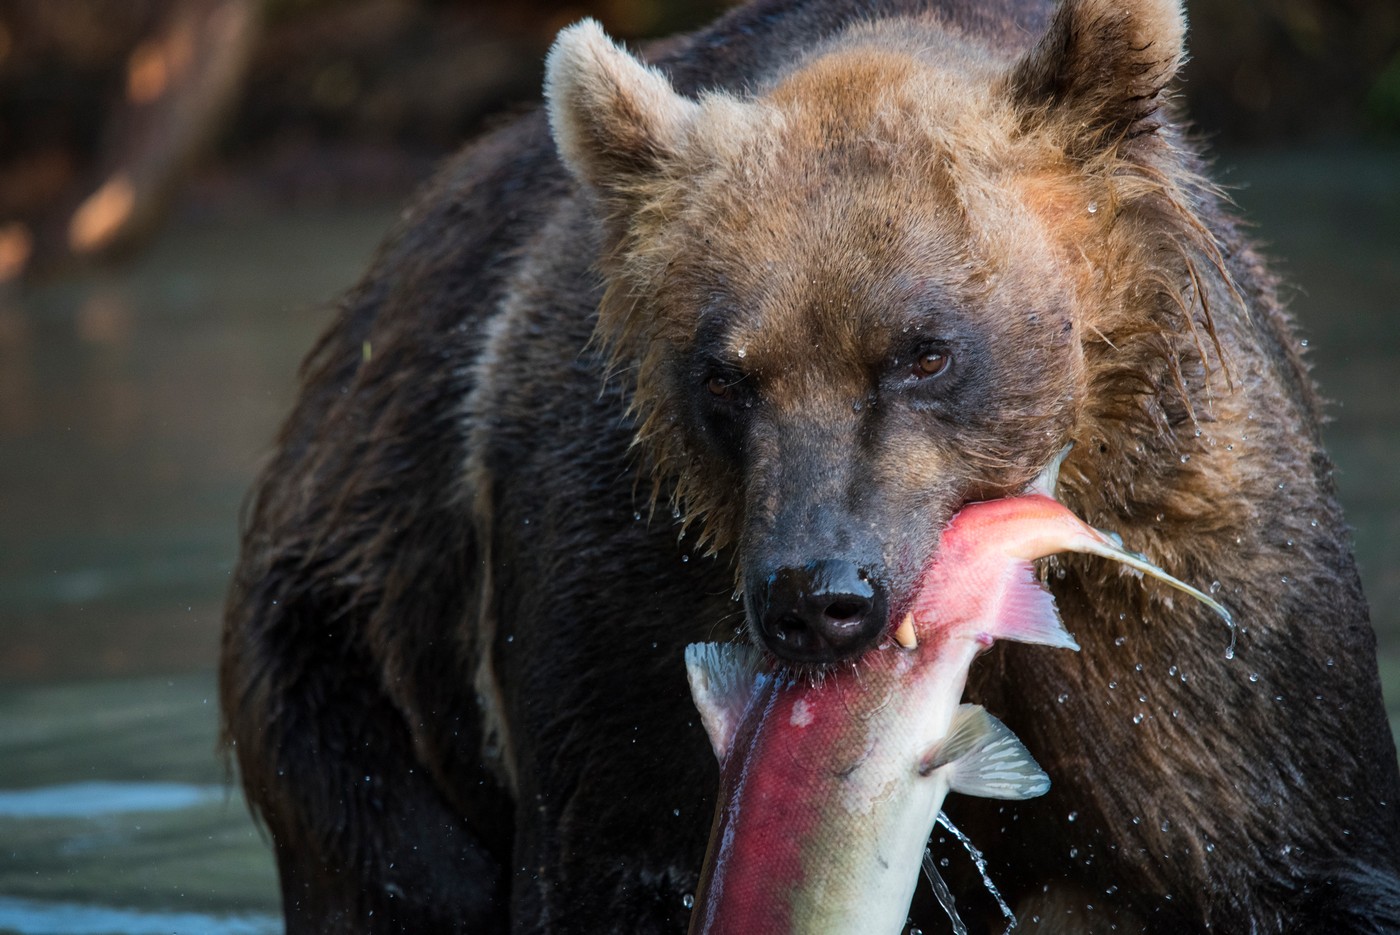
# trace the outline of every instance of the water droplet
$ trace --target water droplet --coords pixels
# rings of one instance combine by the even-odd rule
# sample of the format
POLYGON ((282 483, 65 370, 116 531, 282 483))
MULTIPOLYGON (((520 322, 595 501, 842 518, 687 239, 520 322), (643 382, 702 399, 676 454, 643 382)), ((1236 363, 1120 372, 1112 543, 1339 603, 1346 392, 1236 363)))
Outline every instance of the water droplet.
POLYGON ((1172 665, 1169 669, 1169 676, 1176 676, 1178 672, 1178 666, 1172 665))
POLYGON ((1079 852, 1077 847, 1072 846, 1069 850, 1069 857, 1072 859, 1077 858, 1079 852))
POLYGON ((1165 833, 1169 830, 1171 821, 1164 819, 1160 826, 1160 830, 1165 833))
POLYGON ((1302 339, 1300 342, 1301 347, 1305 348, 1309 347, 1309 339, 1302 339))
POLYGON ((687 554, 683 554, 680 560, 684 563, 688 563, 691 557, 687 554))
POLYGON ((1231 660, 1235 658, 1235 649, 1233 645, 1226 648, 1225 657, 1227 660, 1231 660))
POLYGON ((1076 821, 1078 816, 1076 811, 1070 811, 1067 816, 1067 820, 1071 823, 1076 821))
POLYGON ((1090 201, 1087 206, 1088 213, 1093 214, 1097 213, 1099 209, 1098 201, 1090 201))
POLYGON ((1180 462, 1184 464, 1190 461, 1190 454, 1183 454, 1179 458, 1180 462))
POLYGON ((1145 694, 1139 694, 1138 699, 1141 703, 1147 703, 1147 698, 1145 694))
POLYGON ((1334 666, 1334 658, 1328 657, 1325 662, 1326 666, 1330 667, 1334 666))
POLYGON ((1127 641, 1127 637, 1121 635, 1114 639, 1114 646, 1122 646, 1127 641))
POLYGON ((1131 820, 1133 825, 1140 825, 1141 821, 1140 817, 1134 816, 1131 820))
POLYGON ((1206 842, 1204 848, 1207 853, 1213 852, 1215 848, 1214 844, 1210 842, 1206 842))
POLYGON ((679 808, 675 808, 674 810, 673 808, 673 816, 675 817, 679 817, 680 815, 680 810, 679 808))
POLYGON ((1137 663, 1134 668, 1134 672, 1141 672, 1145 669, 1142 663, 1137 663))
MULTIPOLYGON (((1068 699, 1069 695, 1066 693, 1062 693, 1058 695, 1057 700, 1058 703, 1062 704, 1068 699)), ((1329 659, 1329 665, 1331 664, 1329 659)))
POLYGON ((746 357, 746 348, 740 347, 736 352, 738 358, 742 359, 746 357))
POLYGON ((1179 718, 1179 709, 1173 709, 1171 713, 1171 718, 1179 718))
POLYGON ((1209 593, 1213 595, 1219 593, 1221 586, 1221 582, 1217 580, 1213 580, 1209 586, 1209 593))
POLYGON ((1111 690, 1115 690, 1117 686, 1117 681, 1110 681, 1108 684, 1108 688, 1111 690))
POLYGON ((1285 543, 1285 547, 1290 548, 1294 547, 1294 540, 1288 539, 1285 543))
POLYGON ((1310 527, 1317 528, 1319 524, 1315 518, 1310 521, 1310 527))
POLYGON ((1159 512, 1155 516, 1155 522, 1162 522, 1165 517, 1164 513, 1159 512))
POLYGON ((688 910, 693 908, 695 900, 693 894, 686 894, 683 896, 682 903, 683 907, 688 910))
POLYGON ((642 519, 642 515, 639 511, 635 511, 633 515, 634 521, 640 522, 642 519))
POLYGON ((1255 683, 1259 682, 1259 674, 1256 672, 1251 672, 1248 677, 1250 682, 1255 683))
POLYGON ((1234 447, 1233 443, 1227 443, 1226 448, 1227 451, 1233 451, 1234 447))
POLYGON ((1143 721, 1144 717, 1143 713, 1139 713, 1134 715, 1132 720, 1135 725, 1139 724, 1143 721))
POLYGON ((1286 575, 1280 577, 1280 582, 1285 585, 1290 584, 1290 578, 1286 575))

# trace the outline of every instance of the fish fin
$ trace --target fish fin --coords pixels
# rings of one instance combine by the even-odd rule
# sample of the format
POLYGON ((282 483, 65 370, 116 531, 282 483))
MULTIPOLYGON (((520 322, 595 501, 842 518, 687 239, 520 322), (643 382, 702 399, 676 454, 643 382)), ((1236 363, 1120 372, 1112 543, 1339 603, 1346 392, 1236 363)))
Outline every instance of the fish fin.
POLYGON ((754 694, 755 682, 761 671, 762 655, 755 647, 745 644, 695 643, 686 647, 685 654, 687 676, 692 696, 717 758, 722 765, 726 759, 739 724, 754 694))
POLYGON ((1217 601, 1202 591, 1176 578, 1151 562, 1143 555, 1125 548, 1119 535, 1090 528, 1094 536, 1084 536, 1070 547, 1074 550, 1112 559, 1159 580, 1199 601, 1218 614, 1233 632, 1235 623, 1229 611, 1217 601))
POLYGON ((1018 562, 1009 569, 1010 579, 1004 589, 1004 599, 996 618, 999 623, 997 630, 991 634, 994 638, 1079 650, 1078 644, 1064 628, 1053 597, 1039 581, 1033 565, 1028 562, 1018 562))
POLYGON ((1073 441, 1066 444, 1025 490, 1026 494, 1038 493, 1055 500, 1059 473, 1061 466, 1073 447, 1073 441))
POLYGON ((1036 797, 1048 791, 1051 782, 1024 746, 1007 727, 980 706, 961 705, 945 739, 920 762, 919 773, 924 776, 945 765, 949 768, 949 790, 964 794, 987 798, 1020 800, 1036 797))

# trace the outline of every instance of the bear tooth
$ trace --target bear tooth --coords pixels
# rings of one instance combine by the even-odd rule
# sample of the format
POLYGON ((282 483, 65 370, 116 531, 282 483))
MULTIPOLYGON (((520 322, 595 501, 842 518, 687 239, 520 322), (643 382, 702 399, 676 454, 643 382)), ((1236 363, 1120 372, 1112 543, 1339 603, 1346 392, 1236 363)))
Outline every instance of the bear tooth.
POLYGON ((912 613, 906 613, 900 625, 893 633, 894 639, 903 647, 911 650, 917 647, 917 640, 914 629, 912 613))

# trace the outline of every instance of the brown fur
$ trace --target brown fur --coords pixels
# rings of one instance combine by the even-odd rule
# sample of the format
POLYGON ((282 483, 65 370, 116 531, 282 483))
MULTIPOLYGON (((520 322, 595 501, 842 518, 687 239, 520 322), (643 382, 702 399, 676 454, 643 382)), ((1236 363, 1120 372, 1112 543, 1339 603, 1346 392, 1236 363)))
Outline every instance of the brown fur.
MULTIPOLYGON (((1044 571, 1081 653, 998 647, 975 667, 969 690, 1024 740, 1055 782, 1046 798, 1022 804, 953 803, 1026 925, 1046 931, 1390 931, 1400 926, 1400 780, 1379 694, 1372 637, 1317 430, 1319 407, 1274 284, 1172 116, 1167 88, 1184 54, 1182 13, 1171 0, 968 3, 833 1, 743 8, 648 68, 587 23, 565 30, 548 61, 549 123, 569 174, 555 161, 538 117, 490 137, 443 176, 392 240, 308 365, 305 394, 259 490, 230 607, 223 675, 225 716, 249 793, 277 842, 291 930, 681 931, 704 843, 715 768, 685 691, 679 653, 690 640, 732 637, 744 614, 730 600, 774 568, 840 555, 877 571, 897 619, 937 545, 939 528, 964 501, 1018 491, 1069 441, 1060 497, 1179 577, 1216 591, 1240 621, 1236 635, 1198 608, 1097 558, 1057 558, 1044 571), (909 367, 930 346, 952 356, 948 375, 921 381, 909 367)), ((957 890, 978 930, 997 918, 966 879, 957 890)))

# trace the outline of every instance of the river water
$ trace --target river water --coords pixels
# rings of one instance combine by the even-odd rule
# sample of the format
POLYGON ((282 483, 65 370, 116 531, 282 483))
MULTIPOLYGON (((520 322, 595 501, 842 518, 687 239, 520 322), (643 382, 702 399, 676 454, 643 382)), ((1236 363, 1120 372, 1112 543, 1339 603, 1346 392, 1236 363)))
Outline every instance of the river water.
MULTIPOLYGON (((235 554, 238 505, 293 397, 294 367, 328 317, 328 301, 354 280, 398 209, 385 206, 179 222, 136 262, 119 270, 66 279, 17 298, 0 295, 0 932, 104 935, 185 932, 237 935, 280 931, 271 854, 216 757, 214 676, 221 600, 235 554)), ((1222 174, 1299 291, 1291 297, 1333 417, 1326 429, 1380 640, 1383 677, 1394 725, 1400 721, 1400 399, 1394 379, 1400 368, 1400 151, 1345 151, 1232 155, 1220 160, 1222 174)))

